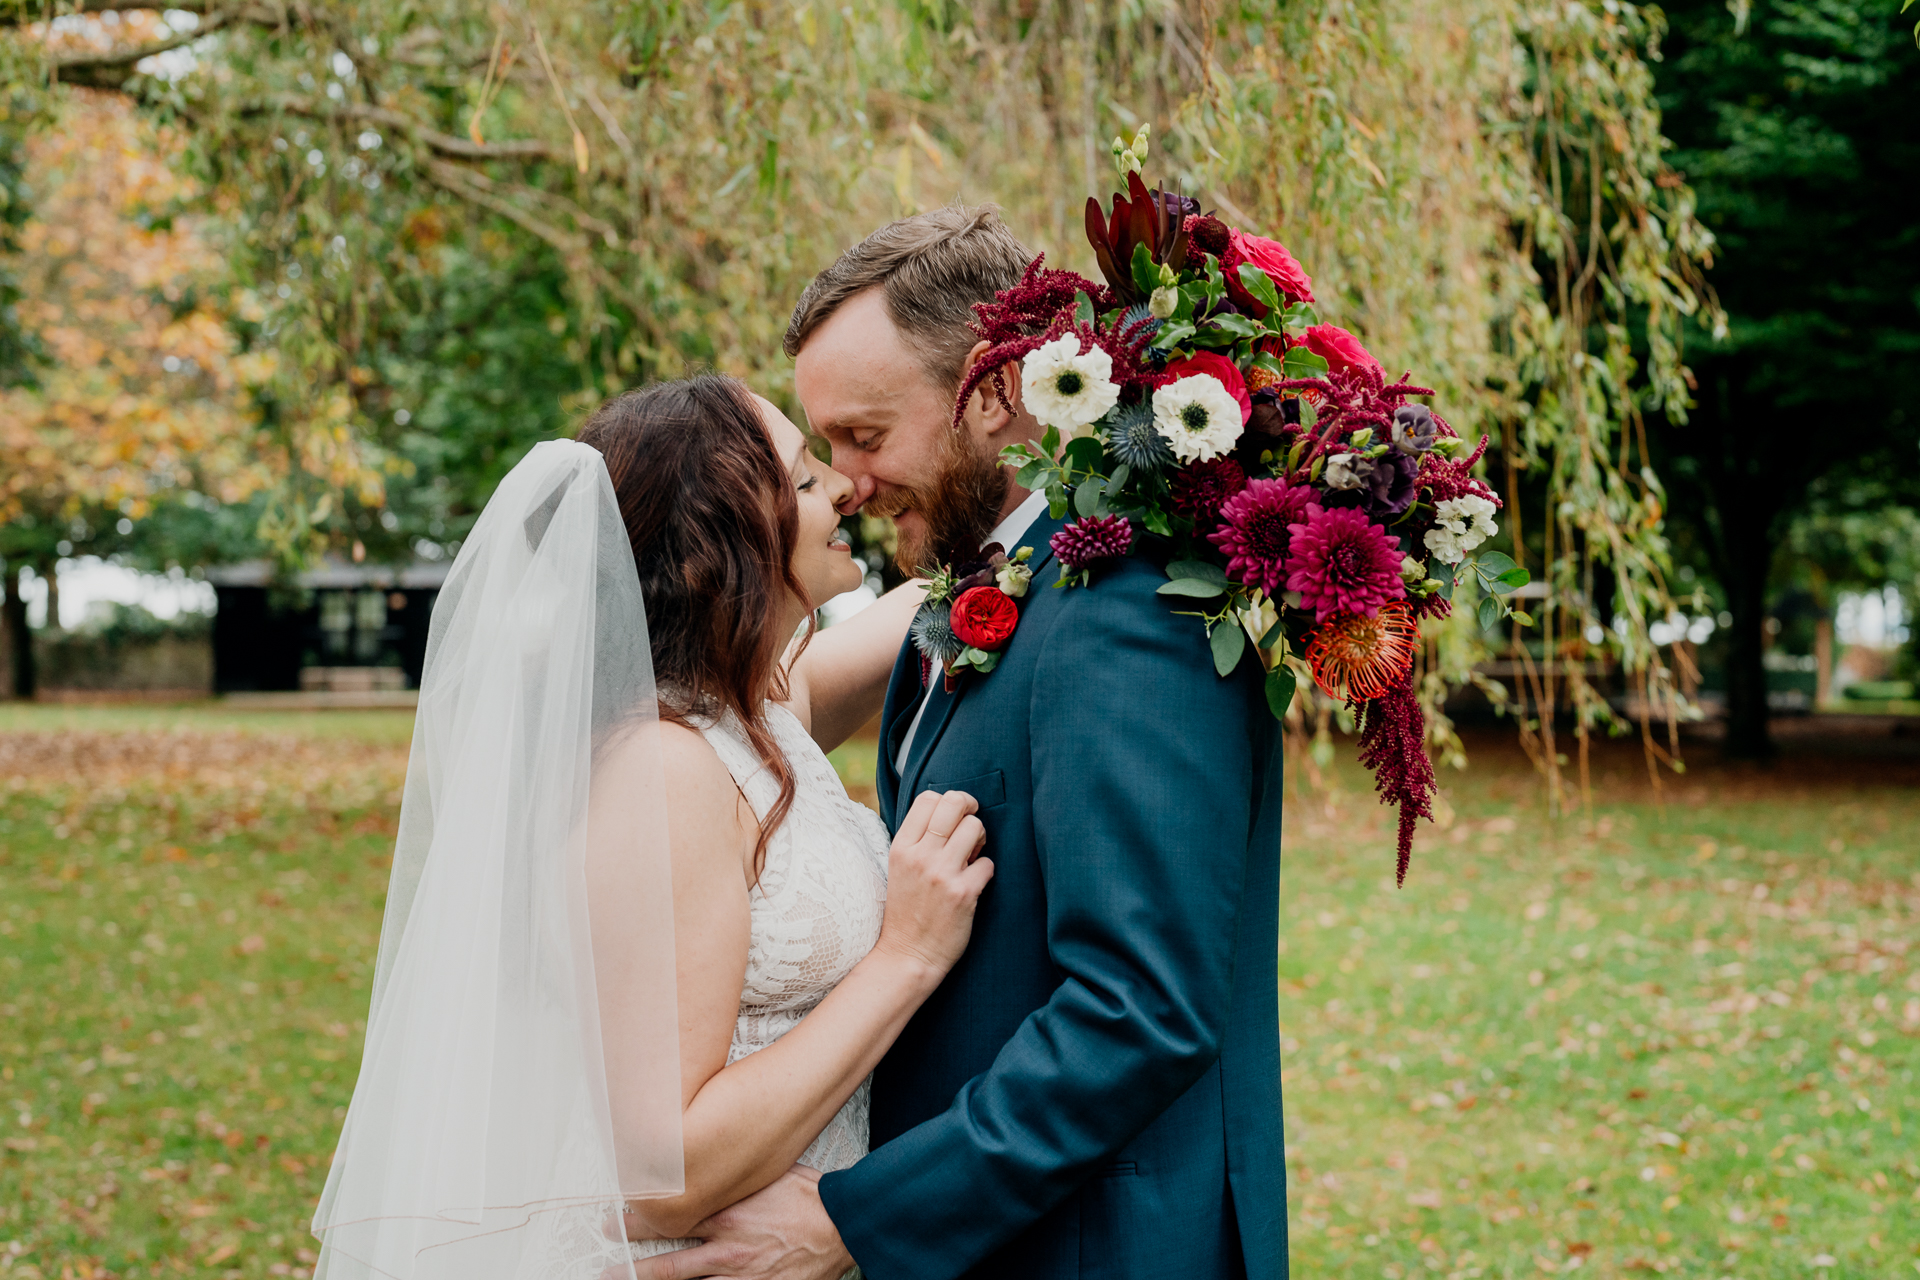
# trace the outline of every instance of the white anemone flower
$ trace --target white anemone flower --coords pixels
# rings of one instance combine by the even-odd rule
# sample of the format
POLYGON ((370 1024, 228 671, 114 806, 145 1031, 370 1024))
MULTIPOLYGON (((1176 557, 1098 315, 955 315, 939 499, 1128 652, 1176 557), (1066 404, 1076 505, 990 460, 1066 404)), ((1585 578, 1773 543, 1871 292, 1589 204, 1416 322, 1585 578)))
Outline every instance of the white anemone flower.
POLYGON ((1120 388, 1112 381, 1112 359, 1106 351, 1096 346, 1082 354, 1079 337, 1069 333, 1030 352, 1022 361, 1022 388, 1024 404, 1039 423, 1070 434, 1090 426, 1104 416, 1118 401, 1120 388))
POLYGON ((1182 464, 1215 459, 1228 453, 1243 433, 1244 425, 1239 402, 1216 377, 1206 374, 1187 375, 1157 389, 1152 397, 1155 427, 1182 464))

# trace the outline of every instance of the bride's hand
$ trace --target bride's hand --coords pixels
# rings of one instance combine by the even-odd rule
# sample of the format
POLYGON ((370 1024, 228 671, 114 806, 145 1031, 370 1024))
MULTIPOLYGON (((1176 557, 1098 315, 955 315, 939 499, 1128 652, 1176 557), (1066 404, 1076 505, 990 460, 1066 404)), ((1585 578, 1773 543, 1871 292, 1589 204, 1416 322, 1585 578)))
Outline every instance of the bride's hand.
POLYGON ((993 861, 979 855, 986 838, 975 798, 963 792, 923 792, 914 802, 891 845, 885 918, 875 951, 928 966, 936 978, 943 976, 957 962, 968 943, 977 899, 994 873, 993 861))

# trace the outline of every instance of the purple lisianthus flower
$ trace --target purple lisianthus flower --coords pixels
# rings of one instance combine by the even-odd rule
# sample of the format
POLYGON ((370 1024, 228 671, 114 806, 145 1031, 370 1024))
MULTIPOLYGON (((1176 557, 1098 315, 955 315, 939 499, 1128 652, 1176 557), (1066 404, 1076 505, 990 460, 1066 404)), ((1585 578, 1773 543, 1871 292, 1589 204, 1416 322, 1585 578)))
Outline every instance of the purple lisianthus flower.
POLYGON ((1286 587, 1301 594, 1303 608, 1314 609, 1318 623, 1342 613, 1373 617, 1384 603, 1405 598, 1405 589, 1401 574, 1402 553, 1397 542, 1358 509, 1314 507, 1307 511, 1305 521, 1292 524, 1286 587))
POLYGON ((1249 586, 1256 586, 1270 596, 1279 594, 1285 582, 1292 530, 1319 509, 1313 488, 1277 480, 1257 479, 1226 501, 1220 512, 1223 523, 1208 538, 1229 557, 1228 573, 1249 586))

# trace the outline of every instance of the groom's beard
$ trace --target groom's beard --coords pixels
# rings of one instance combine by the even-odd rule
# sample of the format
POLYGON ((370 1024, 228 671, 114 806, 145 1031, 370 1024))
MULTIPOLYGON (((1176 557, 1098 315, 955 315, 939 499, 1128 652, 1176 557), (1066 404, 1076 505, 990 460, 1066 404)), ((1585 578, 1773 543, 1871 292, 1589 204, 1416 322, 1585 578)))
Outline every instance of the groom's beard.
POLYGON ((921 515, 925 531, 900 528, 894 562, 902 573, 912 576, 935 564, 953 565, 973 559, 997 521, 1007 493, 1008 477, 990 458, 980 456, 963 433, 951 430, 943 437, 940 469, 931 483, 923 487, 895 487, 877 495, 866 504, 865 513, 892 518, 910 510, 921 515))

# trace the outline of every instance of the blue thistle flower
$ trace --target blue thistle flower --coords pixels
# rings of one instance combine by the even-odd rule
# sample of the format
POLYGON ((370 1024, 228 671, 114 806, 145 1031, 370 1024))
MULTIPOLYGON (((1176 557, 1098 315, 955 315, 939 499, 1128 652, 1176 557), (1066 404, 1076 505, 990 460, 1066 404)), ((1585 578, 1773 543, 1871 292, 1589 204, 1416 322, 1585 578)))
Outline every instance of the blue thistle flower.
POLYGON ((1143 321, 1147 323, 1141 332, 1147 335, 1150 344, 1151 337, 1161 327, 1162 321, 1152 315, 1146 303, 1138 303, 1128 308, 1123 315, 1117 330, 1123 333, 1143 321))
POLYGON ((952 630, 950 618, 950 603, 927 602, 917 611, 911 626, 911 635, 916 648, 937 667, 942 667, 958 656, 964 647, 952 630))
POLYGON ((1114 411, 1108 433, 1108 451, 1117 461, 1126 465, 1136 473, 1158 472, 1172 465, 1175 460, 1168 443, 1156 428, 1151 403, 1144 400, 1138 404, 1118 406, 1114 411))

